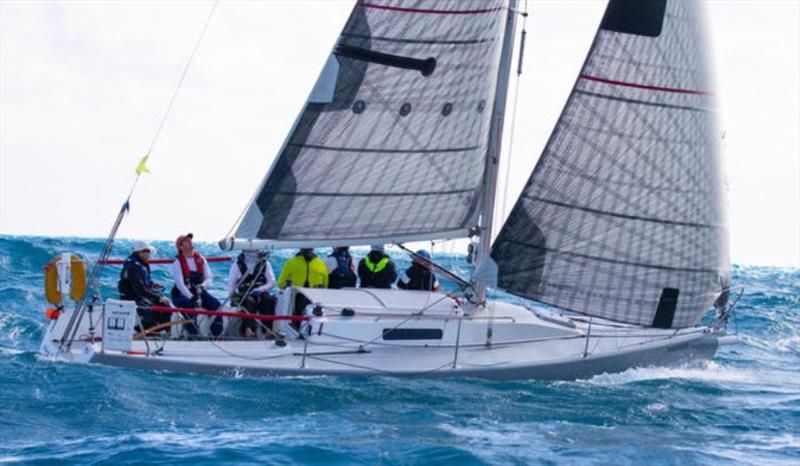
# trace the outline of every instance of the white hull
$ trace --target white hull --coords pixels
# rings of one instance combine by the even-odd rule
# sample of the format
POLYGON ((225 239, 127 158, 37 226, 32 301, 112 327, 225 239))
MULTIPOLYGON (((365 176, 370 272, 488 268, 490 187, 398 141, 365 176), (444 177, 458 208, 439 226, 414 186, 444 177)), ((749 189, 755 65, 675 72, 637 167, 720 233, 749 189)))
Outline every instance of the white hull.
MULTIPOLYGON (((95 342, 89 341, 89 318, 84 318, 79 333, 84 339, 74 341, 68 351, 59 351, 59 340, 70 314, 66 313, 50 325, 42 346, 42 353, 67 360, 149 370, 216 374, 230 376, 311 375, 379 375, 436 377, 463 376, 497 379, 574 379, 646 365, 672 365, 713 357, 725 331, 702 327, 673 330, 652 329, 593 320, 590 330, 588 318, 570 317, 494 301, 486 308, 471 310, 443 294, 394 290, 298 290, 322 307, 323 316, 316 316, 307 308, 310 319, 302 331, 306 339, 288 339, 284 347, 271 340, 225 340, 203 341, 169 340, 133 340, 129 351, 115 351, 104 348, 99 324, 102 320, 102 311, 93 312, 95 342), (341 316, 342 307, 353 309, 355 316, 341 316), (488 345, 487 334, 492 334, 488 345)), ((290 290, 279 295, 278 313, 287 313, 294 296, 290 290)), ((285 330, 291 332, 287 322, 281 322, 285 330)))

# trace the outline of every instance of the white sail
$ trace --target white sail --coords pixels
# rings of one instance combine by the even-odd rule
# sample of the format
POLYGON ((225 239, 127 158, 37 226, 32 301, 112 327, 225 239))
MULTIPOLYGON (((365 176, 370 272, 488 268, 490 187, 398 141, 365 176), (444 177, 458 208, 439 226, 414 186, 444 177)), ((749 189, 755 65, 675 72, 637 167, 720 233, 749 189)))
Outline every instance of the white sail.
POLYGON ((675 329, 695 324, 712 304, 725 302, 730 276, 727 230, 722 192, 723 188, 713 108, 713 93, 707 72, 702 33, 703 23, 697 2, 678 0, 611 0, 589 54, 561 116, 525 188, 493 246, 492 256, 498 267, 497 286, 515 294, 582 313, 628 323, 675 329))
POLYGON ((376 241, 399 241, 466 236, 476 223, 482 191, 500 58, 508 11, 506 0, 397 1, 358 1, 299 118, 235 232, 236 242, 281 245, 365 244, 376 241))

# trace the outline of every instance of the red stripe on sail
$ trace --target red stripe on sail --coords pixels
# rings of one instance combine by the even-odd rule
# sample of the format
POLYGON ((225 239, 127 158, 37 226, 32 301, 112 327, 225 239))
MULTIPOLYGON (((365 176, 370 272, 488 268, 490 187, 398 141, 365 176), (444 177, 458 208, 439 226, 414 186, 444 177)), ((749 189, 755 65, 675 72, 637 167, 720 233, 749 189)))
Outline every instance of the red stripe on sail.
POLYGON ((580 78, 596 82, 607 84, 640 89, 666 92, 686 94, 697 95, 711 95, 711 93, 704 91, 693 90, 677 88, 665 87, 625 82, 612 80, 586 75, 580 75, 580 78))
POLYGON ((487 13, 497 11, 502 9, 502 7, 497 7, 488 9, 468 10, 446 10, 424 9, 417 9, 413 8, 382 5, 367 3, 362 3, 357 6, 364 8, 378 9, 402 12, 406 12, 426 14, 460 15, 467 15, 487 13))

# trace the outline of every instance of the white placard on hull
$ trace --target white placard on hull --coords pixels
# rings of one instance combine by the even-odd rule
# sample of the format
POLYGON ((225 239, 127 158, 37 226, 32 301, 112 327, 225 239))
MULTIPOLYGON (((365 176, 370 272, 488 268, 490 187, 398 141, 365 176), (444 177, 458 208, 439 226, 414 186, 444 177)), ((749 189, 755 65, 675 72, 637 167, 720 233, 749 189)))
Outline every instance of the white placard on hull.
POLYGON ((136 303, 132 301, 124 301, 112 299, 107 299, 105 303, 103 323, 103 350, 131 351, 133 332, 136 321, 136 303))

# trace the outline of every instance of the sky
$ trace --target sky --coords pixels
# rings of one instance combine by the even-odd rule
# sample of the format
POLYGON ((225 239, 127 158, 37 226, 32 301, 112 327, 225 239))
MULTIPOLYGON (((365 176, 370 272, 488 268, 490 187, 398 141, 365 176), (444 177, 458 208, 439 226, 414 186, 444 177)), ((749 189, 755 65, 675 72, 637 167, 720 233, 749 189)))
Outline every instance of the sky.
MULTIPOLYGON (((37 2, 0 0, 0 235, 105 237, 133 182, 135 166, 148 149, 211 8, 213 2, 37 2)), ((120 238, 171 239, 190 230, 201 241, 217 241, 228 234, 269 167, 313 85, 353 5, 353 1, 221 1, 216 10, 147 164, 153 173, 142 175, 131 201, 131 211, 119 231, 120 238)), ((800 0, 711 0, 705 2, 720 109, 719 116, 729 204, 733 263, 800 267, 800 0)), ((524 71, 520 81, 515 138, 510 145, 507 119, 503 159, 510 162, 507 202, 501 189, 498 205, 509 210, 529 175, 564 104, 604 10, 603 0, 530 1, 524 71)), ((514 79, 508 95, 513 99, 514 79)))

